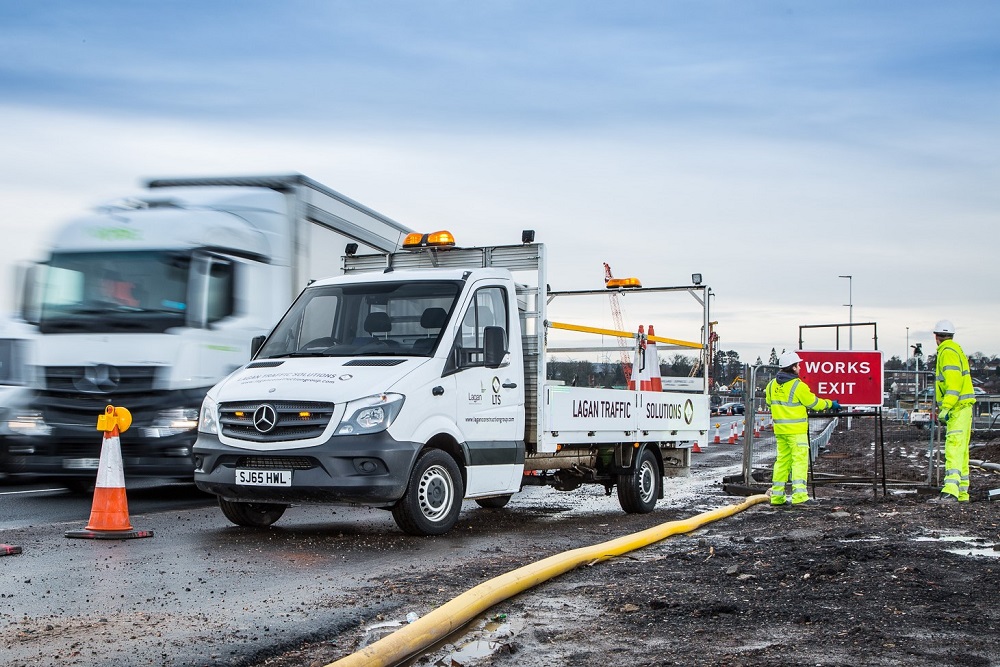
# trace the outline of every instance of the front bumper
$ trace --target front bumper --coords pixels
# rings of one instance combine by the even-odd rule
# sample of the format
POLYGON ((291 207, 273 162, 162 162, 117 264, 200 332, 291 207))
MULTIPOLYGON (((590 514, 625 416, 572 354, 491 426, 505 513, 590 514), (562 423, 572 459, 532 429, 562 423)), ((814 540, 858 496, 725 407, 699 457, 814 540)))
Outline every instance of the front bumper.
MULTIPOLYGON (((96 477, 103 441, 103 433, 95 429, 88 431, 86 437, 56 428, 50 436, 9 436, 4 439, 8 451, 6 469, 11 473, 40 475, 58 477, 96 477)), ((125 477, 161 477, 191 480, 194 467, 192 453, 195 437, 194 431, 161 438, 136 438, 131 429, 119 436, 125 477)))
POLYGON ((334 437, 321 445, 268 451, 249 450, 222 444, 217 435, 200 433, 194 448, 195 467, 194 480, 198 488, 231 501, 280 503, 285 504, 314 503, 355 503, 378 507, 387 507, 396 503, 405 493, 410 472, 421 446, 416 443, 395 441, 386 432, 367 435, 334 437), (240 485, 236 483, 236 468, 268 471, 291 470, 291 486, 270 486, 240 485))

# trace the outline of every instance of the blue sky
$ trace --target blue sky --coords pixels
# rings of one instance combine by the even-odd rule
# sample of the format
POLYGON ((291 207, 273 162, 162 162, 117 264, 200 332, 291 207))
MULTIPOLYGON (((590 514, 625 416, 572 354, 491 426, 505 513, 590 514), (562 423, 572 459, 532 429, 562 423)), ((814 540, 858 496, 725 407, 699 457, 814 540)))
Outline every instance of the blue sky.
MULTIPOLYGON (((717 294, 713 306, 723 349, 736 349, 747 362, 775 347, 796 347, 799 325, 847 321, 851 299, 854 322, 878 322, 878 345, 889 354, 903 354, 907 336, 931 348, 930 328, 937 319, 951 318, 967 351, 1000 354, 1000 317, 995 289, 1000 196, 1000 4, 993 2, 678 2, 250 2, 56 2, 0 4, 0 213, 9 264, 43 255, 47 236, 62 219, 136 189, 143 177, 301 172, 414 228, 452 228, 464 245, 511 242, 528 226, 550 245, 550 281, 555 288, 597 287, 607 260, 617 274, 636 273, 646 284, 681 285, 699 271, 717 294)), ((661 311, 626 300, 626 321, 655 324, 660 335, 696 339, 685 303, 661 311)), ((854 333, 855 347, 872 349, 871 329, 854 333)), ((832 339, 806 338, 807 347, 832 347, 832 339)))

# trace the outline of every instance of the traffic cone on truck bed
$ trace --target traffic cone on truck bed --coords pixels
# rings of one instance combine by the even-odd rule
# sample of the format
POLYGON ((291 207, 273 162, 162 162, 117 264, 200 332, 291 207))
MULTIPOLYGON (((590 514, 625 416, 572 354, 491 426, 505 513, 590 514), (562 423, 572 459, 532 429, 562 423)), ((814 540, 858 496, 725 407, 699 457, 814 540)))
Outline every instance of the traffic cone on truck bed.
POLYGON ((103 431, 104 435, 90 519, 85 529, 67 531, 64 536, 72 538, 107 539, 124 539, 152 537, 153 531, 134 530, 129 520, 124 480, 123 462, 120 445, 120 433, 126 431, 131 423, 131 414, 127 409, 108 405, 103 415, 98 418, 97 430, 103 431))

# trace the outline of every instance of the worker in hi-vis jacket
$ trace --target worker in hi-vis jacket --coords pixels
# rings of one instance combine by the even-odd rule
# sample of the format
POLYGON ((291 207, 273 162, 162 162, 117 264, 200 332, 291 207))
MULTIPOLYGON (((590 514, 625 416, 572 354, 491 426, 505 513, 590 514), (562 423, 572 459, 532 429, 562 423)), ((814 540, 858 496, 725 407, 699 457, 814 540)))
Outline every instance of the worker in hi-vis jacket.
POLYGON ((776 377, 767 384, 765 391, 765 399, 772 416, 777 448, 777 453, 772 475, 772 486, 770 492, 770 504, 775 505, 787 505, 786 485, 791 478, 791 505, 798 505, 812 502, 808 494, 807 485, 810 445, 808 433, 808 410, 817 411, 831 409, 839 412, 840 404, 836 401, 817 397, 799 377, 800 357, 793 351, 782 353, 779 359, 780 369, 776 377))
POLYGON ((930 502, 943 504, 969 501, 969 451, 975 396, 968 359, 961 347, 953 339, 955 328, 949 320, 941 320, 935 325, 934 334, 937 343, 935 389, 938 423, 945 425, 945 473, 941 493, 930 502))

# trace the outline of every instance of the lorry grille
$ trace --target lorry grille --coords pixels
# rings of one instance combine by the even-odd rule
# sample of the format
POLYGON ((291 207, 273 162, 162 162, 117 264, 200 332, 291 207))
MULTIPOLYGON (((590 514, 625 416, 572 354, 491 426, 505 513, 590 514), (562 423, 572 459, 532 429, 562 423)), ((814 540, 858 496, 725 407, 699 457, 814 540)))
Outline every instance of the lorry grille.
POLYGON ((150 366, 131 367, 121 366, 98 365, 96 366, 49 366, 44 369, 46 391, 56 394, 80 395, 78 394, 114 396, 152 391, 156 367, 150 366))
POLYGON ((270 442, 309 439, 321 436, 331 420, 335 404, 326 402, 301 402, 276 401, 272 402, 228 402, 220 404, 219 411, 222 434, 237 439, 258 442, 270 442))

